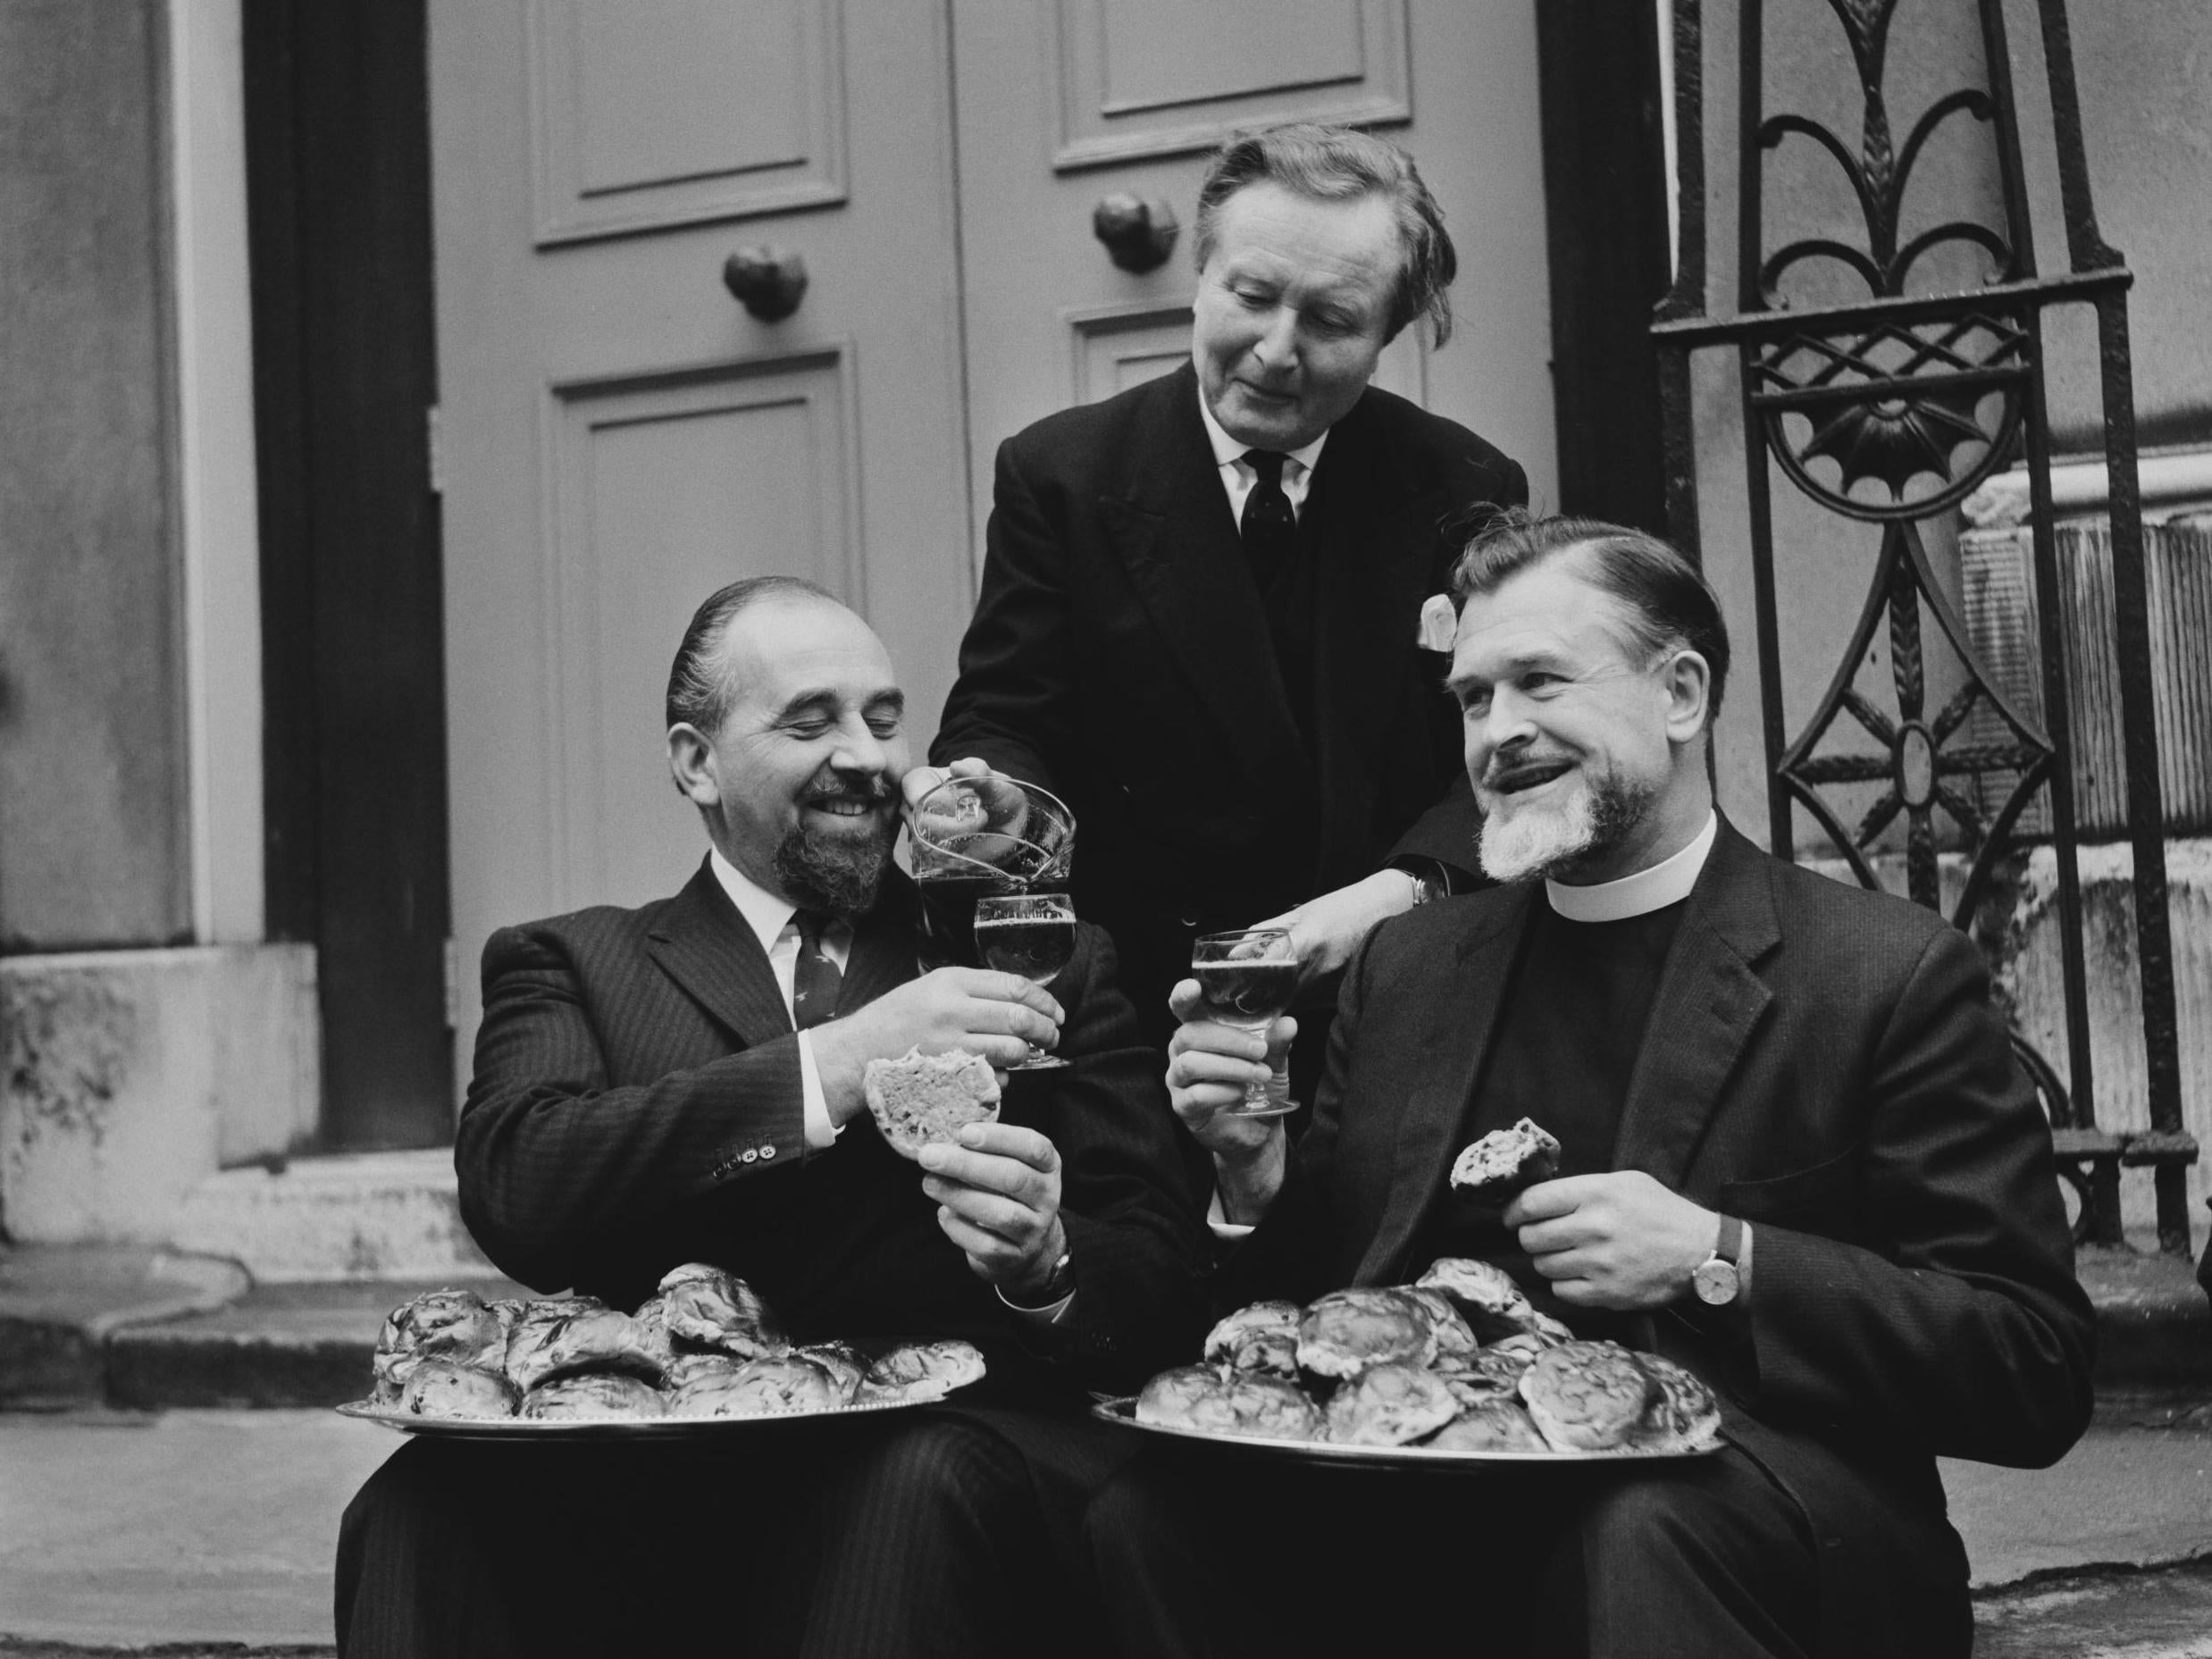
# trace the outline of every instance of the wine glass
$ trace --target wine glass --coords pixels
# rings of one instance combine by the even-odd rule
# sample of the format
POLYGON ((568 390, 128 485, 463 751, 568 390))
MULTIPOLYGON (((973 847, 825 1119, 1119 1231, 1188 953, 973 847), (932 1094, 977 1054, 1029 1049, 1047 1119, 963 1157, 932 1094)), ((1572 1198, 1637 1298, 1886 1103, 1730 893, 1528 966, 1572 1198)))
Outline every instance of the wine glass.
MULTIPOLYGON (((1020 976, 1038 987, 1047 985, 1067 968, 1076 950, 1076 916, 1072 901, 1063 893, 983 896, 975 902, 972 934, 985 961, 992 968, 1020 976)), ((1031 1043, 1027 1057, 1010 1069, 1026 1070, 1064 1067, 1069 1063, 1031 1043)))
MULTIPOLYGON (((1298 986, 1299 968, 1287 929, 1256 928, 1203 934, 1194 941, 1192 965, 1207 1016, 1217 1022, 1262 1036, 1286 1010, 1298 986)), ((1253 1118, 1281 1116, 1295 1110, 1280 1060, 1277 1061, 1278 1077, 1268 1083, 1248 1082, 1243 1100, 1223 1110, 1227 1115, 1253 1118)))
POLYGON ((1018 894, 1064 887, 1069 876, 1075 834, 1075 817, 1066 806, 1046 790, 1002 775, 985 773, 949 777, 921 796, 909 814, 912 875, 924 901, 924 930, 951 960, 976 961, 972 929, 972 909, 982 896, 1018 894))

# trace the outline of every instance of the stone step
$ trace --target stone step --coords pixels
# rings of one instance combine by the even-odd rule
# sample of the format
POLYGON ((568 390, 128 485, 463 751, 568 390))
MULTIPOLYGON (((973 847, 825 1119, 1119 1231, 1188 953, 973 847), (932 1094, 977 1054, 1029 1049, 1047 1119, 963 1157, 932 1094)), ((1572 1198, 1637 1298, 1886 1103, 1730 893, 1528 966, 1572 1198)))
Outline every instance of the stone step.
POLYGON ((370 1392, 372 1355, 389 1310, 427 1290, 448 1286, 473 1290, 486 1299, 534 1295, 525 1287, 495 1276, 450 1276, 430 1280, 348 1281, 257 1286, 221 1311, 129 1326, 112 1334, 106 1345, 105 1399, 112 1406, 138 1409, 209 1407, 264 1408, 331 1405, 363 1398, 370 1392))
POLYGON ((460 1219, 451 1152, 443 1148, 310 1158, 226 1170, 198 1183, 186 1197, 172 1240, 179 1251, 236 1260, 259 1285, 495 1275, 460 1219))
MULTIPOLYGON (((386 1311, 422 1291, 448 1285, 471 1288, 488 1298, 534 1295, 482 1265, 394 1278, 256 1283, 233 1262, 167 1252, 30 1247, 0 1254, 0 1408, 98 1403, 137 1408, 226 1405, 256 1407, 330 1405, 365 1395, 373 1345, 386 1311)), ((2081 1277, 2099 1312, 2097 1380, 2099 1420, 2143 1427, 2212 1422, 2212 1308, 2184 1262, 2153 1253, 2086 1249, 2080 1254, 2081 1277)))
POLYGON ((486 1269, 415 1278, 255 1285, 236 1262, 138 1247, 33 1246, 0 1251, 0 1410, 50 1411, 97 1406, 129 1408, 323 1406, 363 1397, 369 1390, 371 1356, 386 1312, 424 1290, 449 1286, 469 1288, 488 1298, 533 1294, 486 1269))
POLYGON ((250 1288, 247 1275, 235 1262, 138 1245, 83 1245, 0 1250, 0 1408, 46 1409, 100 1399, 104 1394, 108 1345, 117 1332, 132 1325, 182 1319, 226 1308, 250 1288))

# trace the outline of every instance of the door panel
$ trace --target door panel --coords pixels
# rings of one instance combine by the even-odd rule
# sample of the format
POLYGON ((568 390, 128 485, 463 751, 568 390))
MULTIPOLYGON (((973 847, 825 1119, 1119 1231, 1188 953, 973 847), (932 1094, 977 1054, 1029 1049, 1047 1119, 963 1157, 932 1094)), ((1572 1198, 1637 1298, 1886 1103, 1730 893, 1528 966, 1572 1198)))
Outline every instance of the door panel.
POLYGON ((843 200, 843 62, 836 0, 760 0, 737 6, 725 0, 656 0, 652 5, 608 5, 599 0, 532 0, 528 14, 532 41, 531 100, 536 113, 536 184, 540 245, 843 200))
POLYGON ((824 351, 671 381, 657 377, 560 388, 557 447, 547 466, 560 491, 547 588, 557 612, 549 689, 555 714, 561 844, 556 859, 569 892, 629 906, 666 895, 672 876, 701 856, 701 826, 671 784, 659 737, 672 633, 704 595, 736 576, 778 572, 813 578, 858 607, 864 600, 850 492, 849 392, 839 355, 824 351))
POLYGON ((1412 150, 1444 209, 1459 250, 1458 329, 1445 351, 1432 352, 1421 330, 1408 330, 1385 352, 1376 383, 1467 423, 1525 464, 1538 501, 1551 500, 1554 456, 1535 24, 1526 0, 1222 0, 1200 7, 1169 0, 953 0, 973 484, 979 519, 988 502, 996 443, 1052 409, 1107 396, 1187 356, 1195 192, 1210 151, 1236 129, 1292 117, 1366 124, 1412 150), (1119 190, 1166 202, 1181 225, 1171 258, 1150 273, 1119 270, 1091 233, 1099 198, 1119 190))
POLYGON ((475 961, 491 927, 592 903, 634 903, 676 891, 707 850, 696 813, 667 781, 661 709, 668 662, 696 603, 723 582, 770 571, 809 575, 857 605, 886 639, 926 745, 971 603, 950 106, 943 9, 929 0, 869 0, 862 20, 831 0, 663 0, 645 7, 579 0, 436 0, 432 35, 453 794, 453 870, 465 1055, 477 1011, 475 961), (811 280, 797 314, 774 323, 749 316, 722 284, 722 264, 738 247, 765 243, 797 252, 811 280))
POLYGON ((1291 118, 1357 123, 1405 120, 1410 113, 1406 0, 1215 0, 1195 6, 1184 0, 1043 0, 1050 9, 1051 45, 1060 94, 1060 129, 1052 163, 1063 171, 1212 147, 1236 128, 1291 118))

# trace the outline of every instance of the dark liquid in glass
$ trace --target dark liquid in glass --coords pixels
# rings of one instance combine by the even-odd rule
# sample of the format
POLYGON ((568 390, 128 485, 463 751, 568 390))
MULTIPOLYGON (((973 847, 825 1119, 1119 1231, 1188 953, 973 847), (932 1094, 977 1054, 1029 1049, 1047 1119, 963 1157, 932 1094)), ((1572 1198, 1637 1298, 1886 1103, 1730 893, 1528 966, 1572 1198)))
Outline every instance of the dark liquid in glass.
POLYGON ((999 971, 1014 974, 1040 985, 1047 983, 1067 967, 1074 953, 1076 936, 1074 917, 1019 917, 977 922, 972 928, 976 943, 988 966, 999 971))
POLYGON ((1215 1018, 1236 1026, 1254 1026, 1273 1019, 1286 1009, 1297 987, 1298 966, 1294 960, 1234 960, 1197 964, 1193 970, 1207 1010, 1215 1018))
MULTIPOLYGON (((973 930, 976 902, 983 897, 1015 895, 1038 890, 1010 877, 968 874, 931 876, 917 867, 915 883, 921 901, 922 930, 930 947, 930 954, 943 963, 970 967, 983 965, 973 930)), ((1042 891, 1057 890, 1049 883, 1042 891)))

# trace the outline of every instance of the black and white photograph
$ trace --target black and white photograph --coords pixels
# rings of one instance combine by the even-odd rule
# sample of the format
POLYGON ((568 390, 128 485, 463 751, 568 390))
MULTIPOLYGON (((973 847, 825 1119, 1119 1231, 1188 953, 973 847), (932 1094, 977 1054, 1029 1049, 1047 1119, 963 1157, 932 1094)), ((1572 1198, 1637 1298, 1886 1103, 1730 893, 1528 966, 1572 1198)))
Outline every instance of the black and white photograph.
POLYGON ((2212 1659, 2212 8, 2183 0, 0 0, 0 1659, 2212 1659))

